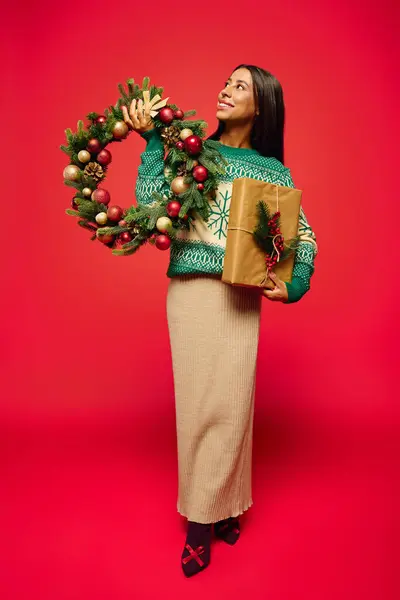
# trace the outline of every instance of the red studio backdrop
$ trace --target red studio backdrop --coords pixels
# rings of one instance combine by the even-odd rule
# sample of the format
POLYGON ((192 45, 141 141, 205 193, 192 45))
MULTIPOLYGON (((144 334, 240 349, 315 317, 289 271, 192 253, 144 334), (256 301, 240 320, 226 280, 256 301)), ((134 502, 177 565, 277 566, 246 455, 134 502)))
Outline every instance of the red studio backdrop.
MULTIPOLYGON (((242 598, 278 600, 389 600, 395 597, 392 540, 398 523, 393 492, 396 414, 392 401, 398 391, 396 376, 399 277, 394 266, 398 227, 397 142, 397 58, 398 7, 395 2, 301 1, 184 4, 180 3, 82 3, 72 2, 12 3, 2 11, 3 84, 2 105, 3 215, 0 438, 1 506, 0 597, 4 600, 110 600, 171 598, 242 598), (185 520, 176 512, 177 472, 173 379, 166 316, 168 254, 146 246, 136 256, 116 257, 65 214, 73 195, 61 177, 68 160, 58 147, 65 142, 64 130, 92 111, 101 112, 118 97, 117 84, 132 77, 140 84, 146 75, 184 110, 194 109, 214 132, 217 94, 237 63, 257 64, 275 74, 283 85, 286 105, 286 163, 303 195, 303 207, 320 245, 310 291, 298 304, 286 305, 264 301, 258 365, 253 458, 253 507, 243 515, 241 541, 234 547, 215 542, 210 568, 188 581, 181 572, 180 557, 185 537, 185 520)), ((146 143, 135 133, 122 144, 110 146, 113 156, 107 186, 114 202, 125 207, 133 204, 137 168, 146 143)))

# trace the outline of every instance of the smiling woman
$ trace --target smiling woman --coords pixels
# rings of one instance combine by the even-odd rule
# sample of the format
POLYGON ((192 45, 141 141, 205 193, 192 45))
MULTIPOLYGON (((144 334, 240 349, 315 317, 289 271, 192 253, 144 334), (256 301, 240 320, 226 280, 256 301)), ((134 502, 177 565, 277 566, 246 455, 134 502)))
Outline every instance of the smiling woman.
POLYGON ((237 127, 241 124, 246 125, 245 129, 242 129, 241 134, 242 139, 238 139, 232 145, 228 136, 226 138, 226 144, 235 146, 238 141, 240 147, 252 147, 250 139, 246 140, 247 137, 246 132, 252 120, 258 117, 257 98, 254 92, 254 88, 250 71, 244 68, 238 68, 228 80, 224 83, 224 87, 218 99, 217 110, 217 117, 223 121, 230 118, 230 123, 235 122, 237 127))
MULTIPOLYGON (((222 280, 233 181, 240 177, 248 177, 284 186, 294 187, 288 168, 284 166, 284 106, 282 89, 276 78, 262 68, 242 64, 235 69, 218 94, 216 115, 219 122, 216 130, 209 138, 226 161, 225 172, 221 176, 214 196, 210 198, 211 217, 205 222, 198 214, 190 228, 179 231, 172 242, 168 272, 167 314, 174 380, 178 456, 178 489, 177 510, 188 519, 187 535, 182 555, 182 567, 186 576, 194 575, 208 566, 210 558, 212 524, 216 535, 231 545, 238 540, 240 532, 238 517, 252 505, 252 447, 256 368, 262 300, 260 289, 229 285, 222 280)), ((292 281, 288 284, 271 274, 275 285, 274 290, 264 290, 264 297, 270 300, 292 303, 298 301, 309 288, 317 248, 315 235, 301 210, 299 225, 300 242, 296 250, 292 281)), ((142 134, 148 144, 142 158, 137 185, 138 202, 145 203, 139 192, 149 180, 164 186, 162 144, 153 130, 142 134)))
MULTIPOLYGON (((240 177, 248 177, 284 186, 295 187, 289 170, 284 164, 284 129, 285 111, 282 87, 274 76, 260 68, 250 65, 239 65, 225 83, 218 96, 216 117, 219 121, 217 129, 208 139, 216 141, 220 152, 228 161, 228 166, 218 186, 216 195, 211 204, 211 217, 207 223, 200 219, 195 220, 192 230, 179 232, 172 246, 168 276, 173 277, 178 275, 199 273, 222 274, 224 260, 233 180, 240 177)), ((264 297, 270 300, 291 303, 299 301, 310 288, 310 280, 314 270, 314 260, 318 250, 315 235, 301 206, 300 211, 298 233, 300 240, 295 256, 292 281, 284 282, 275 277, 275 290, 264 290, 264 297)))

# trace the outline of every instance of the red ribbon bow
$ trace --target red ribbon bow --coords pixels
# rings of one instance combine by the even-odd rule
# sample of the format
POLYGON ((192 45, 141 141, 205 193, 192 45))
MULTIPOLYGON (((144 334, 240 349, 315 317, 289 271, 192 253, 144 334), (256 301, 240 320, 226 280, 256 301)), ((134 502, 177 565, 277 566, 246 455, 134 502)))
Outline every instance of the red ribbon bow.
POLYGON ((183 564, 187 564, 190 560, 195 559, 200 566, 204 566, 204 563, 200 557, 198 556, 203 553, 204 553, 205 550, 203 546, 198 546, 195 551, 189 544, 186 544, 185 547, 189 552, 188 556, 182 559, 183 564))

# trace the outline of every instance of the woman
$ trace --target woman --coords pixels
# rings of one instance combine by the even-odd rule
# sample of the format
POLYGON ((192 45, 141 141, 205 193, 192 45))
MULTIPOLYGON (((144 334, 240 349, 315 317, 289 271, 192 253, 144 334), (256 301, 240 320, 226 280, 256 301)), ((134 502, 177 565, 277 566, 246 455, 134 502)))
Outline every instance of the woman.
MULTIPOLYGON (((301 209, 299 223, 300 244, 296 252, 292 282, 287 284, 271 273, 275 286, 273 290, 262 290, 228 285, 221 281, 226 240, 232 182, 237 177, 250 177, 294 188, 289 169, 284 166, 284 106, 282 89, 278 81, 269 72, 252 65, 242 64, 235 68, 218 96, 217 109, 218 129, 208 138, 218 142, 218 149, 229 162, 211 205, 211 216, 207 222, 197 218, 192 231, 182 230, 171 246, 170 262, 167 274, 170 278, 167 297, 167 314, 173 364, 177 433, 179 485, 177 510, 188 519, 187 535, 181 558, 181 565, 186 576, 194 575, 209 565, 212 533, 232 545, 239 537, 239 516, 252 505, 251 479, 253 422, 256 366, 262 298, 289 303, 298 301, 309 289, 317 248, 315 235, 301 209)), ((147 140, 147 147, 141 157, 136 188, 137 203, 152 204, 152 191, 162 191, 169 197, 170 190, 164 175, 164 152, 162 144, 149 115, 149 107, 139 100, 137 108, 134 101, 130 108, 130 118, 125 107, 124 120, 147 140)))

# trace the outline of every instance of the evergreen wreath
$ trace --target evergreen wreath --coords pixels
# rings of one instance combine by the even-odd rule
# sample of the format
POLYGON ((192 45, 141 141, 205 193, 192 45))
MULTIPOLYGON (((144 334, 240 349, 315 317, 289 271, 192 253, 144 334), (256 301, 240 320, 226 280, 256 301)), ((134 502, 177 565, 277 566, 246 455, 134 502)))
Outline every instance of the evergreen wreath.
POLYGON ((202 120, 185 120, 185 118, 196 114, 196 110, 182 111, 176 104, 167 104, 168 99, 162 100, 163 87, 149 86, 149 78, 145 76, 141 87, 131 78, 126 81, 127 90, 122 84, 118 84, 120 95, 115 105, 105 109, 103 114, 92 112, 87 115, 89 123, 85 128, 82 120, 78 121, 76 134, 69 128, 65 130, 68 145, 60 145, 61 150, 69 156, 70 162, 63 171, 64 183, 75 189, 71 209, 65 209, 67 214, 78 218, 78 225, 92 232, 91 241, 98 240, 111 249, 114 255, 131 255, 147 242, 153 244, 160 250, 167 250, 179 229, 189 229, 195 218, 195 211, 207 222, 210 214, 209 199, 215 197, 216 189, 228 163, 218 150, 216 141, 203 139, 207 123, 202 120), (113 143, 122 142, 131 132, 124 120, 122 106, 129 107, 133 99, 150 100, 151 114, 154 126, 164 145, 165 178, 170 185, 169 197, 153 191, 154 202, 150 205, 139 205, 124 209, 117 205, 109 205, 111 198, 107 190, 99 186, 105 179, 113 156, 106 147, 113 143))

